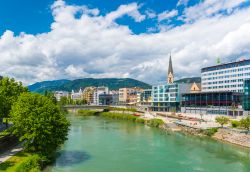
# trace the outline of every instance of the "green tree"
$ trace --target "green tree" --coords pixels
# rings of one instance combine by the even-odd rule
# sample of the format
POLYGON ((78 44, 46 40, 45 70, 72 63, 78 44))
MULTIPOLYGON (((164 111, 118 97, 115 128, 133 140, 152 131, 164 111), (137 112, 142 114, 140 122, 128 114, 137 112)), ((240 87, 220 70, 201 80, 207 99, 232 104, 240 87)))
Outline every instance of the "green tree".
POLYGON ((14 124, 14 129, 13 133, 17 135, 20 139, 20 141, 24 141, 24 147, 26 150, 38 152, 47 155, 49 155, 57 149, 59 145, 63 144, 67 138, 67 134, 69 127, 69 123, 65 117, 60 111, 58 106, 53 103, 52 100, 44 96, 37 94, 27 93, 23 93, 18 99, 18 101, 14 104, 12 108, 11 113, 12 120, 14 124))
POLYGON ((247 130, 249 133, 250 127, 250 117, 245 117, 247 118, 242 118, 240 121, 240 126, 247 130))
POLYGON ((229 121, 230 121, 228 117, 222 116, 217 116, 219 117, 215 117, 217 118, 215 119, 217 123, 219 123, 221 125, 222 129, 224 125, 229 123, 229 121))
POLYGON ((50 99, 51 99, 54 104, 57 104, 57 101, 55 96, 54 96, 53 92, 46 90, 44 94, 44 96, 50 99))
MULTIPOLYGON (((11 79, 6 77, 0 80, 0 118, 9 118, 11 107, 17 100, 19 95, 24 92, 28 92, 28 91, 27 87, 24 87, 21 82, 16 82, 13 78, 11 79)), ((8 127, 8 119, 6 119, 6 127, 8 127)))

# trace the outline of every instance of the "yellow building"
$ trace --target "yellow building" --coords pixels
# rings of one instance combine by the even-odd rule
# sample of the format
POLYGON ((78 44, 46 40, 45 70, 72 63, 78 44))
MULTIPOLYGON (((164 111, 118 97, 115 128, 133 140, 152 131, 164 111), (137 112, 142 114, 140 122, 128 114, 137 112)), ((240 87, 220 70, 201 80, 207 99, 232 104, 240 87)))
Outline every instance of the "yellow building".
POLYGON ((86 87, 83 92, 83 99, 87 101, 87 104, 92 104, 94 101, 94 93, 96 89, 96 87, 86 87))

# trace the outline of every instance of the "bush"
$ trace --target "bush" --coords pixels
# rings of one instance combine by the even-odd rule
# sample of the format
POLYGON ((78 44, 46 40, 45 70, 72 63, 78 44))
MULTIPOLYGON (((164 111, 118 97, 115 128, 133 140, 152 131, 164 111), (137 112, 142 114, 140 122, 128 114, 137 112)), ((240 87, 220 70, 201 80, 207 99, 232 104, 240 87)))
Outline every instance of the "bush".
POLYGON ((141 118, 137 118, 135 122, 145 124, 145 119, 141 118))
POLYGON ((118 119, 125 120, 136 121, 137 118, 139 118, 130 114, 113 113, 109 112, 102 112, 101 111, 100 116, 113 119, 118 119))
POLYGON ((34 154, 36 155, 33 155, 28 158, 18 165, 16 169, 16 172, 40 172, 41 170, 40 166, 41 166, 42 159, 38 156, 40 155, 34 154))
POLYGON ((236 128, 240 126, 240 122, 235 120, 232 120, 231 122, 231 126, 234 128, 236 128))
POLYGON ((133 108, 126 108, 112 107, 107 108, 110 110, 108 111, 124 111, 137 112, 137 109, 133 108))
POLYGON ((98 115, 99 111, 91 110, 85 110, 81 109, 77 111, 77 113, 83 116, 93 116, 98 115))
POLYGON ((151 126, 152 127, 158 127, 164 124, 163 120, 159 119, 151 119, 147 121, 147 125, 151 126))
POLYGON ((209 128, 211 129, 204 130, 204 134, 211 137, 212 136, 218 131, 218 128, 209 128))

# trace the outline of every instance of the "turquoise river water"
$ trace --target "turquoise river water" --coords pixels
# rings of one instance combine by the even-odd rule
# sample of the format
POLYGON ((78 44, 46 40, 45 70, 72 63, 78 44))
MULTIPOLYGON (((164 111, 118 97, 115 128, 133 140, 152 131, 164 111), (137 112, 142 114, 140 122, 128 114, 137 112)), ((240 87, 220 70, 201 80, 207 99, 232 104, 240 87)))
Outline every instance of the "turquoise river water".
POLYGON ((71 122, 71 129, 67 140, 60 151, 55 163, 44 170, 46 172, 109 172, 250 172, 250 150, 236 146, 223 143, 207 138, 203 138, 187 135, 180 133, 167 133, 156 128, 151 128, 147 126, 126 121, 122 121, 110 120, 99 117, 77 117, 73 115, 68 115, 71 122))

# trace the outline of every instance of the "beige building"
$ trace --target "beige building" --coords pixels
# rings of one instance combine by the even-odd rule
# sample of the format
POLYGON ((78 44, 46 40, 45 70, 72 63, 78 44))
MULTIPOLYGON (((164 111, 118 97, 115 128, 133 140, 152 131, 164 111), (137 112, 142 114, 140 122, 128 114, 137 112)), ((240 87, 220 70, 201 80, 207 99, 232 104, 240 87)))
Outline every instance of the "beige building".
POLYGON ((119 91, 119 102, 122 104, 127 104, 132 105, 137 103, 138 99, 138 93, 142 92, 143 90, 143 89, 135 87, 133 88, 120 88, 119 91))
POLYGON ((96 90, 96 87, 86 87, 83 92, 83 99, 87 101, 87 104, 93 104, 94 100, 94 94, 96 90))

